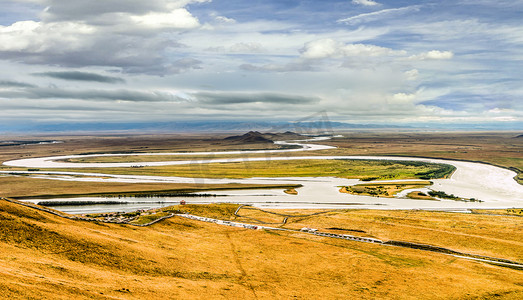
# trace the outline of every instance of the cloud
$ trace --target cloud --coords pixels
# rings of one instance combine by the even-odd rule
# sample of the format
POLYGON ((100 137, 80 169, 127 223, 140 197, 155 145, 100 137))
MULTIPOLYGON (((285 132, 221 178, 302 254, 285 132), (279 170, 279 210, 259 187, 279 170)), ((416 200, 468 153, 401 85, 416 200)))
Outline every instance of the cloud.
POLYGON ((334 58, 357 56, 375 56, 396 55, 400 55, 406 53, 403 51, 397 51, 387 48, 374 45, 360 44, 346 44, 330 39, 322 39, 306 43, 301 50, 301 54, 303 58, 311 59, 334 58))
MULTIPOLYGON (((86 118, 117 121, 184 118, 190 119, 235 118, 297 118, 315 110, 327 110, 333 119, 358 120, 362 122, 414 122, 423 118, 451 119, 460 114, 480 118, 484 112, 495 108, 522 111, 523 88, 520 83, 523 38, 520 12, 523 2, 517 1, 499 3, 492 0, 447 2, 405 1, 337 1, 335 5, 325 5, 319 1, 266 1, 254 9, 247 1, 224 1, 201 5, 191 0, 107 0, 95 2, 72 0, 0 0, 3 4, 0 31, 0 103, 2 118, 31 112, 31 118, 76 118, 79 114, 86 118), (102 76, 126 79, 133 87, 105 84, 103 78, 79 78, 70 71, 87 71, 102 76), (76 115, 59 109, 75 105, 79 107, 76 115), (63 87, 45 87, 50 81, 63 87), (35 78, 34 73, 48 74, 35 78), (383 4, 371 6, 371 2, 383 4)), ((496 115, 509 115, 508 110, 496 115)), ((21 124, 28 119, 18 118, 21 124)))
POLYGON ((46 8, 42 13, 42 18, 47 22, 52 22, 68 20, 68 21, 81 19, 90 20, 99 16, 103 16, 109 14, 125 13, 126 14, 144 14, 150 11, 157 11, 161 8, 166 8, 162 1, 150 0, 146 1, 134 0, 122 1, 124 0, 105 0, 103 5, 95 5, 91 3, 83 1, 67 0, 44 0, 40 3, 46 8))
POLYGON ((273 104, 284 105, 288 104, 295 105, 308 105, 317 103, 321 100, 317 97, 294 95, 278 93, 254 92, 253 93, 237 92, 200 92, 192 94, 192 97, 202 104, 213 105, 245 104, 257 103, 260 104, 273 104))
POLYGON ((75 71, 64 71, 62 72, 51 72, 33 73, 33 75, 37 76, 54 78, 58 79, 74 81, 87 81, 91 82, 112 83, 125 83, 124 79, 119 77, 105 76, 94 73, 75 71))
POLYGON ((412 81, 412 80, 416 80, 418 78, 419 72, 417 69, 413 69, 404 72, 406 79, 412 81))
POLYGON ((249 43, 238 43, 234 44, 229 48, 231 52, 240 53, 257 53, 264 52, 265 50, 261 44, 256 42, 251 42, 249 43))
POLYGON ((31 84, 20 82, 14 81, 10 81, 0 80, 0 89, 1 87, 8 88, 25 88, 36 87, 36 86, 31 84))
POLYGON ((114 101, 145 102, 183 102, 186 100, 176 94, 167 92, 155 91, 125 90, 127 89, 109 90, 73 90, 50 87, 32 87, 23 90, 13 91, 0 91, 0 98, 37 99, 57 99, 80 100, 114 101))
POLYGON ((215 16, 215 18, 214 18, 217 23, 226 24, 235 24, 236 22, 237 21, 231 18, 228 18, 224 16, 215 16))
POLYGON ((413 55, 408 58, 411 60, 447 60, 453 58, 454 54, 450 51, 444 51, 432 50, 427 52, 421 53, 417 55, 413 55))
POLYGON ((262 53, 267 51, 263 46, 261 43, 255 42, 238 42, 240 43, 235 43, 230 46, 226 47, 223 46, 213 47, 206 48, 205 50, 214 52, 225 53, 251 54, 254 53, 262 53))
POLYGON ((370 0, 352 0, 353 5, 354 4, 366 6, 373 6, 380 5, 380 4, 374 1, 370 0))
POLYGON ((3 52, 14 53, 18 52, 22 55, 44 53, 49 51, 53 51, 57 53, 62 53, 77 50, 85 47, 90 39, 89 37, 95 34, 97 30, 93 27, 85 24, 70 22, 52 23, 48 24, 40 22, 30 21, 21 21, 8 26, 0 26, 0 58, 3 52))
POLYGON ((131 20, 134 21, 137 26, 146 28, 159 29, 164 29, 168 28, 175 29, 189 29, 198 27, 200 25, 198 19, 191 15, 186 9, 180 8, 167 13, 158 13, 156 12, 138 16, 130 16, 131 20))
POLYGON ((201 26, 197 18, 190 13, 185 6, 191 3, 207 1, 197 0, 150 0, 146 1, 136 0, 105 0, 102 5, 76 0, 38 0, 39 4, 46 8, 41 12, 39 21, 18 21, 6 26, 0 26, 0 59, 8 60, 30 64, 42 64, 68 67, 107 66, 121 68, 123 72, 162 75, 170 73, 178 73, 192 68, 178 68, 176 60, 182 58, 166 54, 169 50, 181 46, 170 33, 197 29, 201 26))
POLYGON ((193 70, 202 69, 202 61, 194 58, 186 57, 168 63, 164 63, 160 57, 152 61, 150 65, 138 64, 134 66, 130 63, 123 69, 125 73, 143 74, 154 75, 158 75, 162 76, 166 74, 179 74, 185 72, 189 70, 193 70))
POLYGON ((179 59, 174 62, 171 67, 172 67, 174 72, 176 72, 177 71, 173 69, 177 69, 178 70, 177 74, 178 73, 184 70, 191 69, 201 69, 202 67, 201 68, 202 61, 193 58, 187 57, 185 58, 179 59))
POLYGON ((308 71, 312 71, 313 69, 310 63, 306 61, 300 62, 293 62, 281 65, 279 64, 267 64, 259 66, 251 64, 243 64, 239 67, 241 70, 257 72, 291 72, 308 71))
POLYGON ((181 44, 169 38, 154 35, 147 37, 121 34, 101 33, 95 28, 89 26, 66 22, 62 23, 45 24, 31 21, 20 22, 8 27, 0 28, 0 58, 31 64, 55 65, 65 67, 106 66, 117 67, 127 73, 141 73, 157 75, 163 75, 169 73, 178 73, 187 69, 179 68, 163 53, 167 50, 181 47, 181 44))
POLYGON ((389 101, 389 104, 398 104, 413 103, 416 98, 416 94, 400 93, 396 93, 395 95, 394 93, 389 101))
POLYGON ((196 3, 209 2, 206 0, 149 0, 145 1, 141 0, 104 0, 103 5, 98 5, 84 1, 78 0, 38 0, 45 8, 41 15, 42 20, 46 22, 68 21, 75 20, 83 20, 89 23, 107 24, 113 22, 117 16, 145 16, 149 14, 160 13, 167 14, 177 9, 183 8, 192 3, 196 3))
POLYGON ((366 13, 338 20, 337 22, 341 23, 345 23, 351 25, 356 25, 361 23, 370 22, 374 21, 393 16, 395 16, 411 12, 419 11, 421 7, 420 5, 415 5, 411 6, 397 8, 385 9, 369 13, 366 13))

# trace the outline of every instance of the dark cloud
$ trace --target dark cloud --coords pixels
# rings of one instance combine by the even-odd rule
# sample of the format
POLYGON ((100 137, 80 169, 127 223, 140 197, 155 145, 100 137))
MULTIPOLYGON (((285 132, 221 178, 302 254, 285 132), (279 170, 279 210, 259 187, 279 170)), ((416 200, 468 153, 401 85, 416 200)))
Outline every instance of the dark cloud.
POLYGON ((201 68, 202 61, 192 58, 183 58, 176 61, 172 64, 173 67, 179 69, 179 70, 192 69, 201 69, 202 67, 201 68))
POLYGON ((312 97, 275 93, 244 93, 210 92, 199 92, 192 95, 198 100, 199 103, 210 105, 244 104, 255 103, 278 104, 299 104, 304 105, 317 103, 321 100, 317 97, 312 97))
POLYGON ((21 82, 11 81, 6 81, 0 80, 0 87, 4 87, 11 88, 9 87, 20 88, 26 88, 37 87, 34 85, 30 84, 21 82))
POLYGON ((190 58, 183 58, 170 63, 166 63, 159 61, 158 64, 153 64, 144 66, 142 65, 132 66, 128 66, 122 69, 126 73, 143 73, 151 75, 157 75, 162 76, 166 74, 179 74, 183 72, 187 71, 191 69, 202 69, 201 65, 202 61, 196 59, 190 58))
POLYGON ((125 83, 124 79, 117 77, 107 76, 101 75, 94 73, 75 71, 65 71, 63 72, 52 72, 34 73, 33 75, 37 76, 48 77, 65 80, 76 81, 85 81, 107 83, 125 83))
MULTIPOLYGON (((188 63, 186 58, 174 62, 169 60, 164 54, 165 50, 171 48, 182 47, 181 43, 167 39, 155 37, 142 38, 135 36, 122 36, 116 37, 109 34, 106 35, 86 37, 83 42, 85 44, 82 48, 63 51, 50 47, 48 51, 37 53, 28 52, 0 51, 0 59, 2 58, 22 62, 28 64, 37 64, 54 65, 71 68, 79 68, 87 66, 93 66, 116 67, 121 68, 122 73, 140 73, 152 75, 157 75, 176 74, 186 70, 188 63)), ((192 66, 196 66, 195 61, 192 66)))
POLYGON ((119 101, 144 102, 180 102, 185 100, 175 95, 168 93, 155 91, 147 92, 132 90, 126 90, 122 89, 118 90, 67 90, 56 88, 26 88, 28 89, 17 91, 10 91, 0 92, 0 97, 5 98, 32 99, 61 99, 84 100, 119 101))
POLYGON ((153 11, 165 11, 169 1, 163 0, 149 0, 145 1, 141 0, 104 0, 103 5, 94 4, 88 1, 60 0, 46 0, 44 2, 47 7, 46 11, 44 15, 46 20, 53 21, 76 20, 80 19, 84 20, 89 19, 96 19, 100 16, 111 14, 125 13, 141 15, 153 11))

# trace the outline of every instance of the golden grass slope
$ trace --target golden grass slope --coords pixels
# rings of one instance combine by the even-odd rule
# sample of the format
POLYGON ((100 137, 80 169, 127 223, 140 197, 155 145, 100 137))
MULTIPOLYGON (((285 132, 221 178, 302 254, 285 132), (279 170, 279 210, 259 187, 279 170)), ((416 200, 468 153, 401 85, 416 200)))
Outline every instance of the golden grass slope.
MULTIPOLYGON (((100 224, 67 220, 0 200, 0 298, 107 299, 141 299, 156 298, 179 299, 257 299, 291 298, 306 299, 367 298, 407 299, 411 298, 440 299, 456 298, 467 299, 495 297, 515 300, 523 295, 523 272, 515 270, 423 251, 330 239, 299 233, 259 231, 222 226, 175 217, 145 228, 140 228, 124 225, 100 224)), ((445 242, 461 248, 473 248, 472 245, 459 246, 462 241, 469 239, 472 224, 480 223, 485 216, 468 216, 464 220, 427 212, 420 216, 412 215, 404 221, 405 212, 392 212, 354 211, 354 215, 341 213, 299 219, 291 226, 358 226, 362 228, 380 218, 387 218, 369 229, 375 236, 406 235, 420 230, 418 239, 432 239, 424 233, 431 231, 444 233, 455 232, 455 236, 445 242), (416 220, 418 225, 410 226, 416 220)), ((499 225, 491 232, 484 227, 475 234, 479 239, 503 242, 511 249, 521 248, 521 237, 509 236, 521 229, 521 220, 515 217, 489 216, 490 223, 499 225)), ((215 205, 195 207, 193 212, 228 217, 237 207, 215 205)), ((513 251, 497 255, 509 258, 522 258, 513 251)))

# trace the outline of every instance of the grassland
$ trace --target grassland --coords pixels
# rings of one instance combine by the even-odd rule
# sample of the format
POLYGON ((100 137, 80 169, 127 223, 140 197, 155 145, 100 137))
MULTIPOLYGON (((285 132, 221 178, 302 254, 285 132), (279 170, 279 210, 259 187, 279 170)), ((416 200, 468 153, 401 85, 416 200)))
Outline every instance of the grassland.
POLYGON ((523 209, 517 208, 511 208, 509 209, 496 210, 492 210, 476 209, 472 210, 472 213, 480 214, 493 215, 502 215, 519 216, 523 216, 523 209))
POLYGON ((409 198, 412 199, 425 200, 429 200, 438 201, 438 200, 422 192, 416 191, 412 191, 406 195, 408 199, 409 198))
MULTIPOLYGON (((281 224, 280 228, 299 229, 305 227, 314 228, 327 232, 337 232, 329 228, 348 229, 353 231, 355 235, 377 238, 383 240, 400 240, 441 246, 451 248, 459 251, 509 259, 519 261, 523 260, 523 254, 519 250, 519 246, 523 239, 517 232, 523 227, 523 219, 507 216, 503 218, 485 218, 481 216, 470 214, 407 210, 409 211, 355 210, 262 210, 247 206, 242 207, 235 215, 238 205, 230 204, 214 204, 212 205, 180 205, 163 209, 163 211, 179 211, 207 217, 249 223, 255 223, 253 219, 261 220, 273 224, 281 224), (495 240, 499 240, 500 244, 495 246, 495 240), (283 222, 284 217, 288 218, 287 222, 283 222), (488 237, 496 239, 490 241, 488 237)), ((506 210, 492 210, 492 212, 506 210)))
MULTIPOLYGON (((423 251, 330 239, 296 232, 258 231, 221 226, 175 217, 145 228, 122 225, 72 221, 0 200, 0 294, 1 298, 108 299, 191 298, 210 299, 292 299, 410 299, 521 299, 523 295, 523 271, 423 251)), ((501 211, 476 211, 472 214, 419 211, 338 210, 310 216, 316 211, 274 211, 270 213, 244 208, 235 216, 236 205, 216 205, 200 206, 186 205, 171 208, 156 216, 145 216, 136 222, 145 223, 170 212, 182 210, 198 215, 250 223, 260 221, 291 229, 316 228, 322 231, 420 243, 444 247, 463 252, 523 261, 523 246, 521 209, 501 211)), ((412 133, 348 133, 346 137, 323 142, 340 148, 307 155, 401 155, 473 160, 523 170, 523 139, 516 139, 512 133, 460 133, 442 134, 412 133)), ((0 161, 22 158, 89 153, 206 151, 276 148, 273 144, 230 144, 220 141, 222 137, 169 135, 113 136, 36 137, 40 139, 60 139, 63 144, 0 147, 0 161)), ((234 188, 230 185, 220 186, 71 182, 20 177, 0 177, 0 196, 27 196, 169 191, 176 192, 197 189, 234 188)), ((358 176, 363 179, 378 176, 404 176, 426 172, 415 168, 401 171, 374 166, 359 166, 349 171, 346 165, 321 165, 327 161, 319 161, 309 167, 289 169, 297 176, 322 172, 323 176, 358 176)), ((255 165, 219 166, 218 172, 226 171, 232 176, 263 176, 255 165)), ((191 170, 184 170, 190 174, 214 172, 203 165, 191 170)), ((276 174, 288 165, 264 165, 276 174)), ((163 169, 156 172, 180 176, 172 170, 163 169)), ((20 169, 1 166, 2 171, 20 169)), ((269 157, 284 154, 260 154, 269 157)), ((297 152, 284 155, 304 155, 297 152)))
MULTIPOLYGON (((515 138, 516 133, 485 132, 480 133, 405 133, 385 132, 381 133, 361 132, 344 133, 345 137, 320 142, 338 147, 337 149, 327 150, 316 152, 308 152, 307 155, 389 155, 430 157, 479 161, 493 164, 512 169, 516 171, 523 170, 523 138, 515 138)), ((155 152, 212 151, 221 151, 243 149, 275 149, 279 146, 268 143, 240 144, 232 144, 223 140, 229 134, 219 135, 180 135, 118 135, 96 136, 48 136, 26 137, 3 137, 10 140, 36 139, 45 140, 59 140, 65 142, 60 144, 35 145, 27 146, 10 146, 0 147, 0 161, 23 158, 49 156, 91 153, 132 153, 155 152)), ((304 154, 299 152, 289 153, 257 154, 241 155, 251 157, 293 156, 304 154)), ((190 174, 194 174, 207 172, 209 168, 202 165, 186 172, 190 174)), ((189 157, 194 160, 214 158, 238 157, 226 155, 205 156, 189 157)), ((186 159, 188 157, 154 157, 146 156, 139 159, 162 159, 169 158, 169 160, 186 159)), ((26 170, 28 169, 0 166, 0 170, 26 170)), ((360 173, 353 176, 358 178, 371 177, 370 175, 360 173)), ((92 189, 86 185, 83 193, 91 193, 92 189)), ((115 173, 127 173, 129 169, 115 171, 115 173)), ((244 169, 243 173, 253 175, 250 171, 244 169)), ((170 173, 157 170, 158 174, 170 173)), ((21 186, 25 186, 26 182, 21 182, 21 186)), ((114 160, 123 159, 115 156, 114 160)), ((35 193, 28 190, 31 195, 35 193)), ((10 185, 16 184, 11 181, 10 185)), ((521 179, 522 175, 517 178, 521 179)))
POLYGON ((523 138, 517 138, 518 133, 504 132, 478 132, 458 133, 454 132, 438 133, 376 133, 354 132, 349 134, 344 138, 339 138, 323 143, 339 147, 339 149, 332 150, 333 155, 337 153, 343 153, 347 155, 387 155, 427 157, 475 161, 491 164, 514 170, 518 173, 516 180, 523 185, 523 138))
POLYGON ((172 152, 178 152, 203 151, 207 152, 218 151, 247 150, 274 149, 281 149, 281 146, 270 143, 235 143, 221 139, 228 135, 169 134, 160 135, 148 134, 124 134, 122 135, 100 135, 94 136, 86 135, 64 136, 25 136, 21 137, 13 136, 4 136, 0 138, 3 140, 57 140, 64 143, 52 144, 17 146, 6 146, 0 147, 0 160, 3 161, 21 158, 49 156, 81 154, 118 153, 172 152))
MULTIPOLYGON (((235 178, 258 177, 311 177, 320 176, 365 179, 369 178, 382 180, 393 179, 408 179, 442 177, 449 176, 455 169, 446 165, 414 162, 364 160, 294 160, 290 161, 276 160, 267 160, 256 162, 245 162, 223 163, 180 165, 134 168, 104 168, 103 172, 109 174, 122 174, 168 176, 176 176, 196 178, 235 178)), ((96 168, 82 168, 81 172, 101 172, 96 168)), ((60 171, 70 171, 73 169, 54 169, 60 171)))
MULTIPOLYGON (((513 167, 523 169, 523 155, 521 151, 523 144, 523 138, 514 138, 519 134, 507 132, 424 133, 368 132, 351 132, 343 133, 345 137, 324 141, 320 144, 327 144, 339 147, 338 149, 327 150, 316 153, 308 152, 308 154, 323 155, 393 155, 433 157, 482 161, 506 167, 513 167)), ((229 134, 217 135, 136 135, 75 136, 2 137, 6 140, 40 139, 45 140, 59 140, 65 142, 60 144, 0 147, 0 161, 22 158, 79 154, 112 153, 176 152, 203 151, 222 151, 244 149, 276 149, 280 146, 269 143, 262 143, 242 144, 232 143, 222 140, 229 134)), ((280 154, 262 154, 260 156, 303 155, 302 152, 280 154)), ((178 158, 170 156, 173 160, 178 158)), ((214 156, 204 156, 208 158, 214 156)))
POLYGON ((287 194, 294 195, 298 195, 298 193, 295 188, 290 188, 283 191, 287 194))
POLYGON ((361 195, 383 197, 391 198, 397 193, 407 189, 418 188, 428 186, 433 184, 429 181, 411 181, 409 182, 380 183, 375 183, 359 184, 351 186, 347 186, 341 187, 340 192, 352 194, 357 195, 361 195))
POLYGON ((291 187, 287 185, 267 185, 223 184, 206 184, 196 183, 192 184, 140 183, 95 182, 62 181, 58 180, 42 179, 31 178, 26 176, 18 177, 4 177, 0 176, 0 196, 16 198, 32 198, 61 197, 74 196, 105 195, 116 194, 120 195, 140 193, 177 193, 212 190, 256 188, 280 188, 285 189, 291 187))
MULTIPOLYGON (((167 298, 188 299, 272 299, 276 298, 321 299, 357 298, 362 299, 487 299, 491 298, 516 299, 523 297, 523 272, 516 270, 424 251, 331 239, 294 232, 257 231, 216 225, 175 217, 145 228, 67 220, 0 200, 0 294, 3 298, 104 299, 110 298, 127 299, 167 298)), ((436 212, 370 211, 332 211, 315 216, 289 217, 288 228, 312 227, 327 231, 331 228, 347 229, 365 236, 419 242, 447 247, 457 250, 521 261, 522 238, 519 233, 523 225, 518 217, 466 215, 436 212)), ((174 207, 196 214, 242 221, 233 214, 237 207, 233 205, 174 207)), ((240 211, 240 213, 277 222, 284 217, 257 211, 240 211)), ((303 211, 277 211, 280 213, 302 215, 303 211)))

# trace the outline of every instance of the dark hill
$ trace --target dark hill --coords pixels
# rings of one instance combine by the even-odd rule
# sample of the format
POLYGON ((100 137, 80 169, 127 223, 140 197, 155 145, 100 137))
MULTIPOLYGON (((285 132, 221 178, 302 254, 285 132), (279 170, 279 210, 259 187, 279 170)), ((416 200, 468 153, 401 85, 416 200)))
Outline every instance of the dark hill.
POLYGON ((303 135, 294 132, 288 131, 285 132, 281 133, 266 133, 263 135, 267 138, 269 138, 272 140, 289 140, 287 141, 294 140, 300 140, 305 139, 310 137, 303 135))
POLYGON ((264 135, 259 132, 255 131, 251 131, 241 136, 231 136, 224 139, 224 140, 237 142, 244 143, 272 143, 274 142, 270 139, 266 138, 264 135))
POLYGON ((281 133, 261 133, 257 131, 250 131, 244 135, 238 136, 233 136, 227 137, 223 140, 238 142, 249 143, 273 143, 274 141, 289 140, 298 140, 307 138, 309 137, 289 131, 281 133))

